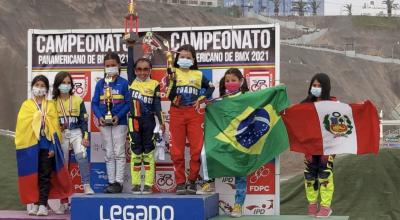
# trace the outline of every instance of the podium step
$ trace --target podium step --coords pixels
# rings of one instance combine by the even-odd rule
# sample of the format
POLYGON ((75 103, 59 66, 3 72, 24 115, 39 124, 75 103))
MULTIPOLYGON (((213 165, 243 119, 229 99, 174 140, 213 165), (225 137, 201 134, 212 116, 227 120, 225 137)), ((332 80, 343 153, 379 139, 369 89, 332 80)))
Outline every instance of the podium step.
POLYGON ((26 211, 22 211, 4 210, 0 210, 0 220, 2 219, 6 219, 11 220, 9 219, 18 220, 40 220, 38 219, 45 220, 68 220, 70 219, 69 215, 57 215, 50 211, 48 216, 29 216, 26 211))
MULTIPOLYGON (((264 216, 243 216, 239 219, 242 220, 313 220, 317 219, 317 218, 310 216, 285 215, 277 216, 268 216, 262 215, 264 216)), ((350 218, 347 216, 330 216, 330 217, 326 219, 333 220, 347 220, 350 218)), ((212 220, 232 220, 232 218, 228 216, 218 216, 216 217, 210 219, 212 220)))
POLYGON ((136 195, 123 193, 121 194, 98 194, 92 195, 74 194, 71 199, 71 219, 76 220, 99 219, 99 220, 122 219, 177 219, 200 220, 208 219, 218 215, 218 203, 219 198, 218 194, 208 195, 179 195, 162 193, 158 193, 147 195, 136 195))

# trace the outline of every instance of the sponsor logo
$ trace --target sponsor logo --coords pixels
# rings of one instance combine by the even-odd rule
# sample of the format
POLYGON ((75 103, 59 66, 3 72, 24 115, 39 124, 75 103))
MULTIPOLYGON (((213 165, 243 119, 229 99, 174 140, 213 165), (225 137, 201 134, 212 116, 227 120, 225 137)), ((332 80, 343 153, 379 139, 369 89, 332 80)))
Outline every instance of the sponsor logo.
POLYGON ((273 85, 273 81, 274 73, 272 69, 268 70, 269 69, 262 69, 260 70, 245 70, 245 76, 248 81, 248 84, 250 91, 256 91, 264 89, 269 87, 273 85))
POLYGON ((84 101, 90 100, 90 97, 87 97, 88 92, 89 88, 89 76, 85 73, 71 73, 72 78, 74 83, 73 92, 81 97, 84 101))
POLYGON ((268 200, 264 203, 260 205, 261 204, 254 205, 250 205, 246 206, 246 209, 252 212, 252 214, 257 215, 262 215, 266 214, 267 210, 273 209, 273 200, 271 199, 272 200, 268 200))
POLYGON ((219 208, 222 212, 226 214, 230 214, 233 210, 233 209, 232 205, 225 201, 221 200, 219 200, 219 208))
POLYGON ((270 171, 270 169, 265 166, 267 165, 264 165, 262 166, 256 170, 250 178, 250 180, 249 178, 250 183, 254 183, 259 182, 257 181, 261 178, 267 177, 269 175, 270 171))
POLYGON ((157 172, 156 175, 156 183, 155 185, 156 191, 163 192, 172 192, 175 190, 176 184, 176 183, 173 177, 173 171, 169 172, 157 172))
POLYGON ((108 179, 107 175, 105 171, 96 169, 95 171, 94 169, 95 174, 96 174, 98 179, 108 180, 108 179))
POLYGON ((221 181, 223 183, 227 185, 232 189, 235 189, 236 188, 234 182, 235 178, 233 177, 223 177, 221 181))
POLYGON ((153 205, 146 206, 142 205, 128 205, 124 206, 116 205, 112 205, 109 209, 109 211, 101 205, 100 206, 99 211, 99 215, 101 220, 122 219, 128 220, 141 219, 145 219, 170 220, 174 219, 174 207, 167 205, 161 207, 153 205))

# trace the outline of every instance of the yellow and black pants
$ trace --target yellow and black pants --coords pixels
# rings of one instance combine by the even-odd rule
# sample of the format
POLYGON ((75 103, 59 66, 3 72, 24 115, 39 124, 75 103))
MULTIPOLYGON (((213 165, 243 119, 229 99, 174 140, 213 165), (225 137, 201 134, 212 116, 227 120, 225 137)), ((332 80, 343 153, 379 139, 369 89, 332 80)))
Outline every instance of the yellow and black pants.
POLYGON ((325 156, 321 155, 306 155, 305 158, 305 163, 306 167, 304 171, 305 179, 305 186, 306 196, 309 203, 317 203, 320 194, 320 205, 323 206, 330 207, 332 200, 334 190, 333 173, 333 162, 335 155, 329 155, 325 156))

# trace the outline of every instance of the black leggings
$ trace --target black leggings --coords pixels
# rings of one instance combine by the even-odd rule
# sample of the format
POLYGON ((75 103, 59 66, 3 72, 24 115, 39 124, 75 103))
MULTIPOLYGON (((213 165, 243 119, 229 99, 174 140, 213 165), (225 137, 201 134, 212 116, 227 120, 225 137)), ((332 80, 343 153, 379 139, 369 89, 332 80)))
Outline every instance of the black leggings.
POLYGON ((39 192, 39 200, 37 204, 40 205, 47 205, 48 197, 50 189, 50 185, 51 177, 52 172, 54 163, 54 157, 50 158, 48 158, 48 152, 50 151, 46 150, 40 149, 39 156, 39 170, 38 174, 39 192))

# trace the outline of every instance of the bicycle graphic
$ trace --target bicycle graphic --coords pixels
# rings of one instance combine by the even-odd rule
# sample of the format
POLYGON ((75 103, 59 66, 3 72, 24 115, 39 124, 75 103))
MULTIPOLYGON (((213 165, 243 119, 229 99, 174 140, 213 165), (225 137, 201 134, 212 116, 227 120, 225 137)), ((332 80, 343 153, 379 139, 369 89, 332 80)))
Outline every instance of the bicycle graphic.
POLYGON ((252 175, 250 179, 250 183, 256 183, 259 179, 263 177, 267 177, 269 175, 270 171, 270 169, 263 166, 261 167, 255 171, 253 175, 252 175))
POLYGON ((75 93, 79 94, 77 95, 81 95, 85 92, 84 91, 83 83, 79 82, 76 82, 74 85, 75 93))
POLYGON ((172 186, 174 184, 174 180, 172 179, 172 175, 170 174, 158 174, 158 178, 159 177, 157 181, 157 185, 160 186, 172 186))
POLYGON ((253 83, 250 87, 251 92, 252 91, 256 91, 264 89, 269 87, 268 84, 270 83, 266 81, 268 80, 253 80, 252 79, 253 83))

